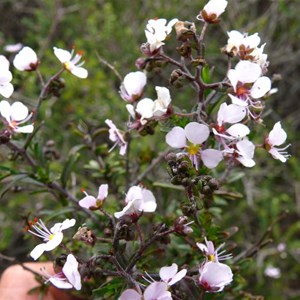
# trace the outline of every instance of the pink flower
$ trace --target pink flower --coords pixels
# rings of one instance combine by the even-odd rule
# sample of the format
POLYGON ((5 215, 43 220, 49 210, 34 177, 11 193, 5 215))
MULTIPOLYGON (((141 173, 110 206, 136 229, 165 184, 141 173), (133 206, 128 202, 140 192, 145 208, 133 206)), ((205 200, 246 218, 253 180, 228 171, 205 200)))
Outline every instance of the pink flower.
POLYGON ((170 286, 176 283, 182 279, 186 275, 187 271, 186 269, 182 269, 182 270, 178 272, 178 265, 175 263, 172 264, 172 265, 168 267, 169 266, 162 267, 159 272, 160 277, 163 282, 167 283, 168 286, 170 286))
POLYGON ((205 236, 205 244, 201 243, 196 243, 198 247, 205 255, 206 256, 208 261, 217 262, 231 258, 233 256, 230 254, 226 254, 224 255, 225 250, 224 250, 220 252, 219 251, 224 245, 224 243, 220 245, 216 250, 212 241, 208 241, 205 236))
POLYGON ((197 17, 197 19, 208 23, 217 23, 221 20, 219 20, 219 16, 224 12, 227 6, 227 0, 210 0, 204 7, 203 9, 197 17))
POLYGON ((31 133, 34 129, 33 125, 18 126, 26 122, 30 119, 32 115, 31 112, 29 115, 28 109, 25 105, 18 101, 13 103, 11 106, 8 101, 4 100, 1 100, 3 101, 0 101, 0 114, 2 117, 5 124, 6 125, 9 132, 14 132, 31 133))
POLYGON ((120 88, 120 94, 122 98, 126 101, 131 102, 133 102, 137 100, 142 96, 144 88, 146 84, 147 80, 145 73, 138 71, 136 72, 131 72, 129 73, 125 76, 120 88))
POLYGON ((112 142, 116 142, 115 143, 109 151, 109 152, 113 150, 116 146, 120 146, 120 152, 119 150, 120 155, 125 155, 127 148, 128 143, 125 141, 124 136, 111 120, 107 119, 106 118, 105 123, 110 127, 109 132, 109 137, 112 142))
POLYGON ((79 201, 79 205, 82 207, 89 209, 96 209, 102 206, 103 203, 108 194, 108 186, 107 184, 104 184, 100 185, 97 198, 96 198, 93 196, 88 195, 83 189, 84 194, 85 192, 86 197, 79 201))
POLYGON ((275 160, 276 159, 277 159, 285 163, 290 156, 285 150, 290 146, 290 144, 282 148, 275 147, 281 145, 286 142, 287 136, 286 132, 282 129, 281 124, 280 122, 277 122, 272 129, 269 134, 265 141, 265 147, 275 160))
POLYGON ((128 191, 126 195, 125 201, 126 205, 121 212, 117 212, 113 215, 118 219, 125 215, 129 215, 135 218, 139 216, 142 212, 153 212, 155 211, 157 206, 156 201, 156 200, 153 194, 150 190, 143 188, 139 186, 132 186, 128 191))
POLYGON ((76 290, 80 290, 82 286, 81 281, 81 276, 78 270, 78 263, 75 257, 71 254, 69 254, 63 267, 61 272, 57 273, 54 275, 50 275, 44 272, 44 276, 48 279, 44 283, 50 282, 55 286, 58 288, 63 289, 68 289, 75 288, 76 290))
POLYGON ((207 292, 221 292, 224 288, 227 285, 231 283, 233 279, 233 275, 231 270, 230 267, 225 264, 222 263, 209 261, 209 262, 204 263, 199 270, 200 275, 199 278, 199 282, 207 292))
POLYGON ((9 62, 4 55, 0 55, 0 94, 5 97, 8 98, 11 96, 14 90, 14 88, 12 84, 10 82, 12 79, 12 74, 9 70, 9 62))
POLYGON ((200 157, 206 167, 211 168, 215 168, 223 158, 221 151, 210 149, 202 150, 202 145, 208 138, 210 132, 208 126, 195 122, 191 122, 186 125, 184 129, 178 126, 174 127, 166 136, 166 141, 168 145, 174 148, 179 148, 185 150, 196 169, 198 169, 198 158, 200 157))
POLYGON ((13 61, 15 68, 21 71, 34 71, 38 67, 39 61, 37 57, 37 55, 34 50, 29 47, 24 47, 15 57, 13 61))
POLYGON ((54 53, 55 55, 58 59, 63 65, 63 67, 74 75, 80 78, 87 78, 88 74, 88 71, 84 68, 82 66, 84 63, 84 61, 80 63, 83 53, 79 51, 74 55, 74 49, 70 52, 66 50, 55 47, 53 47, 54 53))
POLYGON ((38 245, 31 251, 30 255, 35 261, 46 251, 50 251, 56 248, 62 241, 63 235, 62 231, 71 227, 75 225, 76 221, 75 219, 67 219, 61 223, 56 223, 49 231, 41 219, 33 222, 30 228, 34 230, 29 229, 28 232, 43 239, 44 243, 38 245))

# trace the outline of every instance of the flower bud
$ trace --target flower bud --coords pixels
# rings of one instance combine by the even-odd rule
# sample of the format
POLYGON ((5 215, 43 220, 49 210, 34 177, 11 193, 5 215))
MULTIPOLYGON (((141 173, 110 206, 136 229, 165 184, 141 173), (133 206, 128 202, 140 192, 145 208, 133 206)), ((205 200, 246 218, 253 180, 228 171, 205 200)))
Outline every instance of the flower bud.
POLYGON ((135 65, 139 70, 143 70, 146 66, 147 64, 147 60, 144 58, 141 57, 139 58, 135 61, 135 65))
POLYGON ((208 181, 208 186, 213 190, 218 190, 219 188, 219 181, 217 179, 213 178, 208 181))
POLYGON ((89 245, 94 246, 96 241, 96 237, 92 230, 89 228, 85 226, 83 227, 79 227, 77 232, 76 233, 73 237, 73 239, 79 240, 84 242, 85 243, 89 245))
POLYGON ((187 235, 193 232, 193 230, 189 225, 193 223, 194 222, 188 222, 188 217, 186 216, 180 216, 175 220, 174 227, 176 232, 183 235, 187 235))
POLYGON ((196 28, 194 23, 186 21, 177 21, 176 25, 175 23, 175 27, 176 35, 177 39, 184 42, 190 39, 194 36, 196 32, 196 28))
POLYGON ((177 69, 175 70, 173 70, 170 76, 170 77, 169 81, 171 85, 177 88, 181 88, 183 85, 182 81, 183 81, 184 78, 183 78, 181 70, 177 69))

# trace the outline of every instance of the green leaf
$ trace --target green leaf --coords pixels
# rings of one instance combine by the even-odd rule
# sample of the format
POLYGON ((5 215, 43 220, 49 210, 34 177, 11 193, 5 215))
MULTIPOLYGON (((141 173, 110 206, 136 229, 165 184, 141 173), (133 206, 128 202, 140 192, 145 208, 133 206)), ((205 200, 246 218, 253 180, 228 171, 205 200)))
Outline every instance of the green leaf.
POLYGON ((60 179, 62 183, 62 187, 65 188, 70 175, 72 170, 74 166, 78 160, 80 156, 81 155, 77 152, 73 154, 70 154, 62 172, 61 177, 60 179))

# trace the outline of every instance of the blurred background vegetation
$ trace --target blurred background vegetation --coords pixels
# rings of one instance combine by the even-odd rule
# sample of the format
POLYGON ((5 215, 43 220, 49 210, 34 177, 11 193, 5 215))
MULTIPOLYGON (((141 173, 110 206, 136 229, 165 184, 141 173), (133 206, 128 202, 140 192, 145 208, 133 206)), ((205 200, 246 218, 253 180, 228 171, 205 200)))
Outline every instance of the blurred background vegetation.
MULTIPOLYGON (((108 138, 104 119, 109 118, 125 129, 124 125, 128 118, 125 103, 118 94, 120 80, 116 73, 125 76, 128 72, 136 70, 135 61, 141 54, 138 46, 145 41, 144 28, 148 19, 156 17, 169 19, 174 18, 196 22, 197 29, 202 27, 196 16, 207 1, 177 0, 162 1, 132 0, 85 0, 24 0, 20 1, 2 0, 0 4, 0 47, 20 42, 36 50, 41 62, 40 71, 48 77, 56 72, 60 66, 52 51, 53 46, 69 49, 74 45, 84 52, 85 66, 89 71, 89 79, 81 80, 67 73, 62 74, 65 86, 59 97, 54 97, 44 102, 40 119, 45 119, 43 127, 31 150, 39 153, 41 169, 39 177, 56 178, 70 158, 77 160, 68 176, 66 185, 79 199, 82 195, 79 188, 84 187, 91 194, 95 193, 100 183, 106 180, 113 182, 114 193, 122 195, 125 188, 124 171, 125 163, 115 150, 108 159, 109 170, 101 170, 89 156, 86 147, 90 135, 100 128, 96 138, 98 153, 106 153, 108 138), (47 148, 54 151, 55 159, 46 158, 47 148), (115 71, 100 60, 105 61, 114 67, 115 71)), ((244 262, 237 266, 233 289, 239 289, 254 295, 261 295, 268 299, 299 299, 300 257, 300 184, 299 151, 300 107, 299 103, 300 87, 299 81, 300 67, 300 21, 299 17, 300 3, 296 0, 231 0, 223 16, 221 26, 210 26, 206 37, 207 59, 211 67, 216 66, 213 75, 216 79, 223 75, 226 58, 220 55, 220 49, 227 41, 226 31, 237 30, 252 33, 258 32, 269 56, 270 65, 268 75, 274 79, 273 86, 280 90, 268 100, 264 121, 269 129, 280 119, 288 134, 288 141, 293 145, 288 149, 292 156, 286 164, 273 160, 265 152, 257 150, 257 166, 249 170, 241 169, 231 177, 227 189, 241 193, 244 197, 234 200, 217 198, 213 213, 216 221, 224 228, 235 226, 240 230, 229 240, 237 245, 232 254, 237 255, 254 244, 266 233, 273 241, 253 256, 253 260, 244 262), (281 270, 281 277, 276 279, 264 275, 264 271, 269 265, 281 270)), ((75 213, 63 200, 54 202, 50 194, 30 180, 22 178, 20 174, 14 177, 10 176, 0 183, 0 254, 25 260, 33 244, 32 240, 25 238, 22 230, 26 216, 40 215, 48 221, 61 214, 75 213)), ((157 154, 164 149, 164 133, 157 132, 155 136, 140 137, 134 143, 132 156, 136 174, 131 174, 134 179, 157 154)), ((33 107, 40 91, 37 79, 33 74, 21 73, 13 70, 15 92, 12 99, 24 101, 29 107, 33 107)), ((160 206, 166 208, 171 220, 178 207, 176 203, 177 192, 157 187, 154 193, 160 196, 160 206)), ((176 106, 191 108, 195 101, 187 86, 177 90, 170 86, 174 102, 176 106)), ((145 95, 154 97, 154 84, 169 86, 167 71, 151 72, 145 95)), ((5 146, 0 145, 0 178, 7 176, 5 167, 19 166, 23 163, 18 160, 6 162, 6 157, 11 155, 5 146)), ((168 174, 161 168, 146 179, 152 182, 159 176, 161 182, 168 182, 168 174)), ((171 255, 178 254, 178 261, 184 262, 189 248, 176 249, 175 243, 171 248, 171 255)), ((92 226, 84 215, 79 215, 78 225, 85 222, 92 226)), ((1 270, 10 262, 0 258, 1 270)), ((172 41, 166 47, 167 51, 172 50, 172 41)), ((250 295, 243 294, 245 299, 252 299, 250 295)), ((225 295, 212 295, 217 298, 225 295)))

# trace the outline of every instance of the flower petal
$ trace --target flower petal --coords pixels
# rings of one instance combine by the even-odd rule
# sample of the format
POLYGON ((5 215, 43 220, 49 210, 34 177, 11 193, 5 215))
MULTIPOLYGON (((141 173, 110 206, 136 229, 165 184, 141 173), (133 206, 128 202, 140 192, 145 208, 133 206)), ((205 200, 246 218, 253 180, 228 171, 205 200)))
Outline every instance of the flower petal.
POLYGON ((271 145, 273 146, 277 146, 281 145, 285 142, 287 138, 287 134, 286 133, 282 127, 280 122, 278 122, 274 125, 273 129, 270 132, 268 136, 268 140, 271 145))
POLYGON ((19 127, 13 130, 16 132, 25 133, 32 133, 34 129, 34 126, 32 125, 27 125, 25 126, 19 127))
POLYGON ((207 149, 202 151, 201 152, 201 158, 203 162, 206 167, 211 169, 217 167, 218 164, 222 161, 223 157, 223 155, 221 151, 214 149, 207 149))
POLYGON ((174 148, 184 148, 186 145, 186 138, 185 131, 182 127, 176 126, 166 135, 166 143, 170 146, 174 148))
POLYGON ((78 263, 74 255, 70 254, 67 257, 66 263, 64 265, 62 269, 62 270, 64 274, 68 280, 74 287, 76 290, 80 290, 82 286, 81 283, 81 278, 80 274, 78 270, 78 263))
POLYGON ((12 84, 8 82, 4 84, 1 84, 0 87, 0 93, 3 97, 8 98, 13 94, 14 88, 12 84))
POLYGON ((250 62, 251 61, 242 60, 236 65, 235 69, 237 73, 236 75, 238 80, 239 81, 243 83, 252 83, 256 81, 261 75, 262 71, 260 66, 258 64, 250 62))
POLYGON ((44 252, 45 250, 46 252, 46 245, 47 244, 43 243, 38 245, 30 252, 30 256, 35 260, 37 260, 44 252))
POLYGON ((165 300, 169 299, 171 300, 171 293, 167 291, 168 286, 167 285, 165 282, 153 282, 148 286, 144 292, 144 300, 162 299, 160 298, 162 298, 165 300), (164 298, 162 297, 166 297, 164 298))
POLYGON ((108 184, 103 184, 101 185, 100 186, 98 192, 97 200, 98 199, 103 200, 107 197, 108 193, 108 184))
POLYGON ((271 81, 269 77, 264 76, 259 78, 258 78, 252 87, 250 91, 250 93, 252 98, 256 99, 260 98, 264 96, 270 91, 271 87, 271 81))
POLYGON ((201 144, 205 141, 206 141, 209 136, 210 131, 209 130, 208 126, 194 122, 189 122, 185 127, 185 133, 186 137, 191 143, 200 145, 201 144))
POLYGON ((57 232, 54 234, 52 234, 51 239, 46 243, 45 244, 45 249, 43 250, 47 251, 50 251, 54 249, 62 242, 63 238, 63 233, 61 232, 57 232))
POLYGON ((79 67, 75 66, 71 68, 70 72, 74 75, 80 78, 84 79, 88 77, 88 72, 85 68, 81 67, 79 67))
POLYGON ((119 300, 142 300, 142 295, 141 295, 136 291, 132 289, 128 289, 123 292, 122 293, 118 299, 119 300))
POLYGON ((161 268, 159 272, 159 275, 161 279, 167 283, 168 283, 168 281, 174 277, 178 271, 178 265, 175 263, 174 263, 170 266, 166 266, 161 268))
POLYGON ((177 273, 168 284, 170 286, 176 283, 182 279, 183 278, 184 278, 187 272, 187 270, 185 269, 183 269, 177 273))
POLYGON ((246 136, 250 133, 250 129, 245 125, 243 124, 237 123, 228 128, 226 131, 228 133, 232 136, 238 138, 242 138, 246 136))
POLYGON ((73 285, 69 283, 69 282, 64 279, 64 280, 60 278, 54 277, 50 277, 49 280, 54 286, 60 289, 72 289, 73 287, 73 285))
POLYGON ((85 208, 88 209, 91 207, 95 207, 97 205, 97 201, 95 197, 91 196, 87 196, 85 197, 78 202, 80 206, 85 208))
MULTIPOLYGON (((11 107, 8 101, 4 100, 3 99, 0 103, 0 114, 1 114, 3 118, 5 118, 7 122, 10 122, 11 107)), ((0 92, 1 94, 1 90, 0 92)))
POLYGON ((14 102, 11 106, 11 119, 15 121, 21 121, 25 119, 28 115, 28 108, 22 103, 18 101, 16 102, 14 102))
POLYGON ((54 53, 57 58, 58 58, 61 63, 64 63, 70 61, 71 57, 71 53, 69 51, 55 47, 53 47, 54 53))

